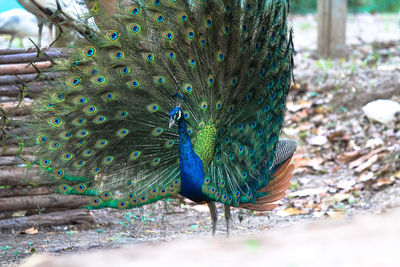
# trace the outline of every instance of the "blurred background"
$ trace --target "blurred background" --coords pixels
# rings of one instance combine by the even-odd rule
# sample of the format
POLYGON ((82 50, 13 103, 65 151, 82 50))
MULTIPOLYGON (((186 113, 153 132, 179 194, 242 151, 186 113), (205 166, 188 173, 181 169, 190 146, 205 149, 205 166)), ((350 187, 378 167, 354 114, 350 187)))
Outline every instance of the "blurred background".
MULTIPOLYGON (((396 0, 348 0, 348 6, 349 12, 354 12, 358 13, 362 12, 375 13, 397 13, 400 9, 400 2, 396 0)), ((291 3, 293 12, 299 14, 303 14, 312 13, 316 12, 317 8, 317 0, 292 0, 291 3)))
MULTIPOLYGON (((294 29, 294 44, 297 51, 294 74, 295 81, 288 99, 286 116, 282 137, 297 140, 298 148, 294 158, 295 174, 286 198, 279 201, 279 207, 271 212, 252 212, 239 209, 233 209, 233 235, 253 233, 290 226, 298 223, 347 218, 362 214, 378 214, 390 212, 400 207, 400 0, 291 0, 291 23, 294 29)), ((208 207, 178 200, 171 200, 149 207, 123 212, 111 210, 93 211, 83 214, 79 210, 59 217, 56 224, 50 214, 58 209, 46 207, 46 202, 27 210, 17 203, 5 213, 0 212, 0 227, 5 234, 0 239, 0 265, 5 266, 30 256, 35 252, 66 253, 62 251, 121 246, 127 244, 152 244, 161 240, 203 238, 209 236, 211 222, 208 207), (50 216, 41 218, 39 224, 36 215, 46 213, 50 216), (21 230, 14 231, 15 226, 21 230)), ((306 236, 296 238, 299 231, 294 230, 287 233, 286 238, 276 237, 282 244, 279 255, 294 255, 301 252, 303 256, 324 246, 329 247, 324 253, 307 258, 317 260, 306 265, 288 262, 286 266, 317 266, 322 258, 329 259, 324 266, 331 266, 340 257, 339 262, 348 264, 334 266, 357 266, 366 253, 376 248, 363 248, 356 242, 353 247, 341 244, 351 244, 357 240, 364 244, 382 244, 354 238, 352 233, 357 232, 359 236, 377 238, 374 234, 385 228, 385 222, 399 221, 400 212, 391 220, 365 221, 365 229, 354 223, 343 236, 327 227, 326 232, 331 239, 339 238, 337 247, 330 247, 331 242, 318 243, 320 235, 309 228, 301 230, 306 236), (307 244, 319 244, 309 250, 295 241, 311 239, 307 244), (289 244, 297 245, 290 251, 285 251, 285 247, 290 248, 289 244), (360 253, 351 254, 358 249, 360 253)), ((25 15, 16 0, 0 0, 0 48, 9 48, 11 37, 16 36, 10 46, 14 48, 32 47, 31 42, 24 37, 28 35, 36 42, 38 38, 36 17, 25 15), (12 15, 4 13, 17 8, 23 18, 31 21, 18 23, 23 27, 9 27, 12 15)), ((17 95, 11 93, 10 84, 2 85, 0 100, 3 109, 10 102, 16 101, 17 95)), ((264 243, 264 252, 274 246, 259 240, 245 243, 244 250, 252 252, 264 243)), ((372 255, 376 261, 363 266, 400 266, 387 261, 391 257, 372 255)), ((54 38, 50 36, 50 30, 45 29, 42 38, 42 47, 48 46, 54 38)), ((398 238, 398 229, 388 227, 385 237, 398 238)), ((224 236, 225 224, 220 216, 217 235, 224 236)), ((396 246, 377 246, 388 255, 396 246)), ((56 47, 67 47, 70 43, 55 43, 56 47)), ((0 189, 7 188, 1 184, 3 166, 0 172, 0 189)), ((218 206, 219 214, 223 213, 223 206, 218 206)), ((7 162, 7 168, 16 168, 7 162)), ((220 252, 221 246, 215 249, 215 253, 220 252)), ((16 166, 22 162, 12 161, 16 166)))

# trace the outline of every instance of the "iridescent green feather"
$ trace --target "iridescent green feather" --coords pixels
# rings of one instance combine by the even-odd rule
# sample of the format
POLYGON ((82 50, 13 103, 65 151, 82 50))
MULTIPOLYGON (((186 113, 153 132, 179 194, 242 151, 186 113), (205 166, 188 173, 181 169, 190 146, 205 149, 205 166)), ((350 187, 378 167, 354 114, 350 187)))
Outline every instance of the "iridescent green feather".
POLYGON ((206 174, 203 192, 213 199, 227 204, 236 205, 253 201, 257 190, 271 179, 270 171, 275 147, 282 124, 286 98, 291 80, 293 49, 287 23, 288 4, 286 0, 256 0, 252 1, 218 0, 169 0, 135 1, 127 8, 123 8, 113 17, 98 16, 98 31, 76 44, 68 60, 60 62, 55 68, 63 73, 59 80, 47 88, 33 109, 34 118, 28 125, 32 134, 26 141, 26 147, 35 146, 37 161, 49 175, 60 182, 59 191, 66 194, 80 194, 93 196, 89 208, 127 208, 143 205, 180 192, 178 139, 177 128, 168 129, 169 113, 177 104, 176 93, 182 94, 188 101, 181 103, 195 151, 203 161, 206 174))

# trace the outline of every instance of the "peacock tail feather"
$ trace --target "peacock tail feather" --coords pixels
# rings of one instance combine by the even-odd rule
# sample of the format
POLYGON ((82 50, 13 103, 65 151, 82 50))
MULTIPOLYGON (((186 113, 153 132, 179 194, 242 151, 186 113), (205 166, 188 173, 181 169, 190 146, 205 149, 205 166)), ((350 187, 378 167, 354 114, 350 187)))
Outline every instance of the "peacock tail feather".
POLYGON ((113 17, 99 16, 102 12, 97 4, 91 12, 96 14, 98 28, 94 34, 76 44, 68 60, 58 63, 54 70, 62 70, 62 77, 48 87, 33 108, 34 117, 27 125, 31 135, 25 142, 26 147, 36 147, 36 163, 42 167, 43 173, 59 181, 59 192, 65 194, 77 194, 93 196, 88 208, 132 208, 180 193, 179 140, 176 128, 168 128, 170 110, 180 104, 195 153, 203 162, 205 175, 202 191, 209 199, 232 205, 255 202, 256 198, 266 194, 256 192, 273 179, 274 155, 284 115, 286 98, 290 87, 293 64, 292 32, 288 28, 287 21, 289 7, 288 0, 156 0, 148 1, 132 0, 130 7, 122 9, 113 17))

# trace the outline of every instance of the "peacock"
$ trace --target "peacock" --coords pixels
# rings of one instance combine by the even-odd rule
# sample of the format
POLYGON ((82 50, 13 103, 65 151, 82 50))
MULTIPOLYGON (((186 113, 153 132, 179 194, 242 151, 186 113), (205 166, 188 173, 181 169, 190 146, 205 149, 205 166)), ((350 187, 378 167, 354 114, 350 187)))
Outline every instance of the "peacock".
POLYGON ((230 231, 231 207, 260 211, 269 211, 277 206, 275 202, 283 197, 290 184, 293 166, 290 162, 297 146, 294 141, 279 138, 284 119, 285 103, 293 78, 293 53, 292 30, 288 24, 289 0, 131 0, 128 7, 122 7, 112 16, 107 16, 96 2, 90 12, 96 19, 97 27, 74 45, 67 59, 59 62, 52 68, 62 73, 60 78, 44 88, 42 94, 32 107, 32 119, 25 124, 28 134, 21 146, 35 148, 35 164, 39 164, 43 175, 58 182, 57 193, 89 196, 90 200, 85 207, 92 209, 107 208, 128 209, 152 203, 165 198, 180 195, 195 202, 208 205, 212 220, 212 233, 215 234, 217 219, 216 202, 223 203, 228 235, 230 231))

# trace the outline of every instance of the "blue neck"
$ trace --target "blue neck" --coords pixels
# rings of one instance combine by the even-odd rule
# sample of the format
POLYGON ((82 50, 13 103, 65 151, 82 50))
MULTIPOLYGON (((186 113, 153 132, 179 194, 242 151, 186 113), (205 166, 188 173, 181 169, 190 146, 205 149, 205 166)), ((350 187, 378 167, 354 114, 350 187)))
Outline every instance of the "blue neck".
POLYGON ((202 161, 192 148, 191 139, 187 132, 187 127, 184 119, 178 124, 179 134, 179 156, 180 162, 181 184, 181 195, 194 201, 197 202, 207 201, 208 200, 207 196, 203 194, 201 188, 203 184, 204 180, 204 166, 202 161))

